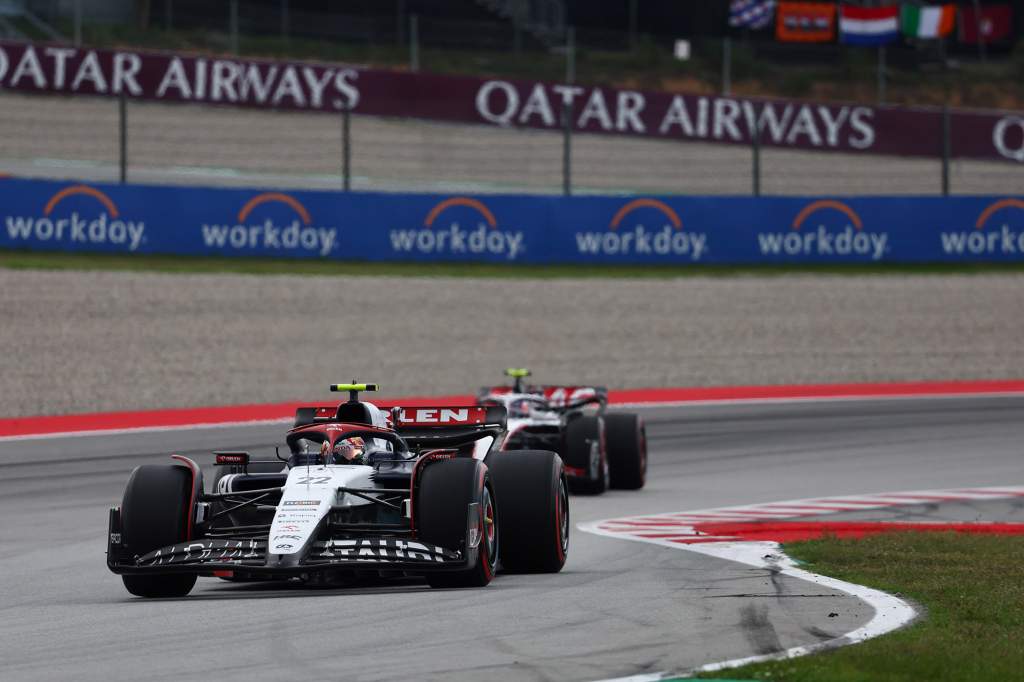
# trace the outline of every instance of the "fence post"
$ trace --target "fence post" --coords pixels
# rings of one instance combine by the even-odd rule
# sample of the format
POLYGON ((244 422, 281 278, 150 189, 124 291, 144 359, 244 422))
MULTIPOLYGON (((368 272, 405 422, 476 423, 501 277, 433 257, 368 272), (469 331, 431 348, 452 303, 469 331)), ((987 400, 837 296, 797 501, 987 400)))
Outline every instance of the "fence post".
POLYGON ((74 5, 74 14, 73 18, 74 24, 74 45, 77 47, 81 47, 82 43, 82 23, 83 19, 82 14, 82 0, 75 0, 74 5))
POLYGON ((754 197, 761 197, 761 132, 760 117, 756 117, 752 134, 752 188, 754 197))
POLYGON ((120 172, 120 183, 124 185, 127 181, 127 99, 125 91, 122 90, 119 97, 119 150, 120 172))
POLYGON ((405 44, 406 14, 406 5, 405 0, 397 0, 396 19, 396 44, 400 47, 405 44))
POLYGON ((289 0, 281 0, 281 28, 283 40, 287 43, 290 39, 290 21, 289 0))
MULTIPOLYGON (((563 128, 563 195, 570 196, 572 191, 571 172, 572 106, 563 98, 561 113, 561 121, 563 128)), ((566 70, 565 77, 566 85, 572 85, 575 79, 575 28, 569 25, 566 29, 566 70)))
POLYGON ((877 75, 878 105, 884 105, 886 98, 886 49, 884 45, 878 47, 877 66, 877 75))
POLYGON ((230 46, 232 54, 238 55, 239 51, 239 9, 238 0, 230 0, 229 11, 229 22, 230 46))
POLYGON ((571 85, 575 79, 575 30, 573 26, 566 27, 566 84, 571 85))
POLYGON ((571 178, 572 166, 571 162, 572 114, 572 105, 563 98, 561 116, 563 127, 563 195, 570 196, 572 192, 572 182, 571 178))
POLYGON ((351 148, 350 125, 351 105, 347 101, 342 108, 342 162, 343 190, 347 193, 351 188, 351 148))
POLYGON ((410 70, 413 72, 418 72, 420 67, 419 44, 418 25, 418 14, 411 14, 409 18, 409 29, 410 35, 409 39, 410 49, 410 70))
POLYGON ((638 0, 629 0, 629 46, 631 50, 635 49, 637 45, 638 15, 638 0))
POLYGON ((722 75, 722 92, 723 96, 729 96, 731 93, 731 76, 732 48, 731 37, 725 36, 723 40, 722 75))
POLYGON ((522 14, 523 4, 521 0, 513 0, 512 5, 513 41, 513 48, 516 55, 520 54, 522 50, 522 14))
POLYGON ((950 182, 949 169, 951 153, 951 118, 949 104, 944 104, 942 114, 942 197, 948 197, 950 193, 950 182))

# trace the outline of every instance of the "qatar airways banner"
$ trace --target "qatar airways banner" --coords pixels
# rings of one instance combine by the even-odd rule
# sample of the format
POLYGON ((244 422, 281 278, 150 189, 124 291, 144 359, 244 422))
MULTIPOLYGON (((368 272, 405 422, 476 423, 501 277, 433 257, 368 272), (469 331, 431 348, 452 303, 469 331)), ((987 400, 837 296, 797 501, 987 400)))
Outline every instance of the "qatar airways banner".
POLYGON ((92 185, 8 178, 0 180, 0 249, 218 256, 303 258, 388 262, 484 262, 518 264, 661 264, 665 265, 961 262, 1024 261, 1024 197, 876 198, 794 197, 565 197, 498 195, 480 196, 280 191, 120 185, 92 185))
MULTIPOLYGON (((563 106, 571 112, 572 127, 581 132, 636 135, 713 143, 750 144, 757 129, 765 146, 833 151, 931 157, 941 156, 942 118, 940 111, 647 92, 623 89, 374 70, 342 65, 189 56, 151 52, 92 50, 53 45, 0 42, 0 88, 17 91, 118 96, 154 100, 330 112, 349 107, 357 114, 404 117, 499 126, 560 130, 563 106)), ((1024 114, 957 112, 952 115, 952 152, 954 156, 1024 162, 1024 114)))

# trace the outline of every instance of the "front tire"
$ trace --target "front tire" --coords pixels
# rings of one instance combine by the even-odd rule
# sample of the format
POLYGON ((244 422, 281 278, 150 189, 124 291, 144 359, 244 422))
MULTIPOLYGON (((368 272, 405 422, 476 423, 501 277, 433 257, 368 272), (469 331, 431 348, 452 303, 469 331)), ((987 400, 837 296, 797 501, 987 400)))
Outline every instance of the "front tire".
POLYGON ((635 414, 607 414, 605 419, 609 468, 611 488, 634 490, 644 487, 646 479, 647 463, 647 444, 645 426, 642 418, 635 414))
POLYGON ((416 500, 419 537, 427 542, 450 549, 458 548, 466 543, 469 504, 479 503, 481 536, 479 546, 474 550, 467 547, 465 551, 477 551, 477 559, 473 568, 461 571, 427 573, 426 578, 431 587, 483 587, 493 579, 496 569, 500 537, 495 496, 487 467, 477 460, 466 458, 431 463, 422 474, 416 500))
POLYGON ((561 570, 567 558, 570 526, 567 483, 562 462, 556 453, 545 451, 504 451, 494 453, 487 459, 499 503, 499 511, 502 522, 500 527, 501 559, 503 569, 514 572, 534 572, 555 573, 561 570))
MULTIPOLYGON (((121 511, 122 530, 127 547, 134 555, 142 555, 157 549, 182 542, 187 539, 188 522, 191 511, 192 473, 188 468, 174 465, 146 465, 136 468, 131 474, 122 500, 121 511)), ((133 595, 151 598, 186 596, 194 586, 197 576, 193 574, 144 574, 122 574, 125 587, 133 595)))

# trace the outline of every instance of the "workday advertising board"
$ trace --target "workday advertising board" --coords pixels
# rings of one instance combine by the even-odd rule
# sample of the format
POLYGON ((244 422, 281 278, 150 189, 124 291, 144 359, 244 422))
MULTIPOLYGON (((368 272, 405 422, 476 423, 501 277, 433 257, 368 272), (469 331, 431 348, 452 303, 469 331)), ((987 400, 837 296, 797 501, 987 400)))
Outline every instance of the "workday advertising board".
POLYGON ((880 198, 624 197, 462 196, 458 195, 296 192, 71 183, 7 178, 0 181, 0 249, 300 258, 388 262, 484 262, 510 264, 661 264, 665 265, 1024 261, 1024 197, 880 198))

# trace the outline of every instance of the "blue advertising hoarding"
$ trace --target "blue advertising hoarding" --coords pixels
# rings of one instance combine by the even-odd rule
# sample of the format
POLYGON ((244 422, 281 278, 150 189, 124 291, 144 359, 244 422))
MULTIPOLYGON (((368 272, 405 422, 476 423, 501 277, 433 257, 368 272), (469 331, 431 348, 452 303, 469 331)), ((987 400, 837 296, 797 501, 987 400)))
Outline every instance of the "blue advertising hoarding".
POLYGON ((308 258, 375 261, 618 264, 718 264, 987 262, 1024 260, 1024 197, 654 197, 390 194, 90 184, 6 178, 0 181, 0 248, 61 251, 308 258))

